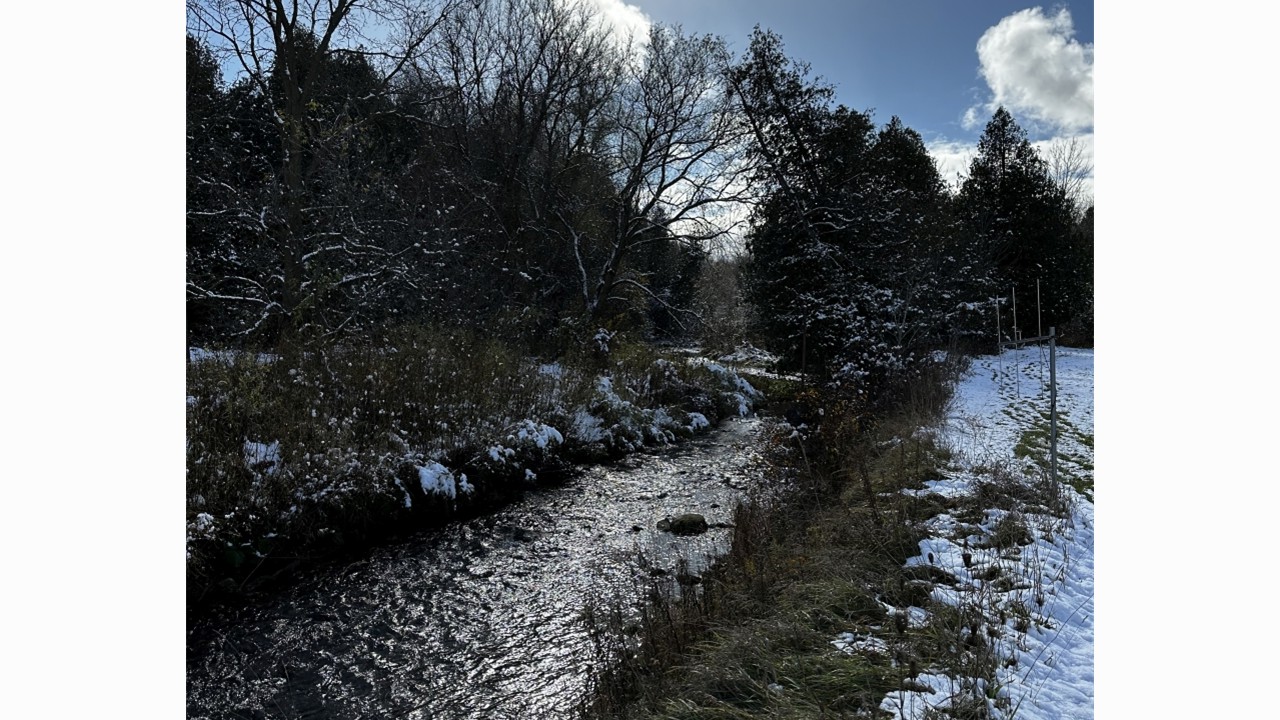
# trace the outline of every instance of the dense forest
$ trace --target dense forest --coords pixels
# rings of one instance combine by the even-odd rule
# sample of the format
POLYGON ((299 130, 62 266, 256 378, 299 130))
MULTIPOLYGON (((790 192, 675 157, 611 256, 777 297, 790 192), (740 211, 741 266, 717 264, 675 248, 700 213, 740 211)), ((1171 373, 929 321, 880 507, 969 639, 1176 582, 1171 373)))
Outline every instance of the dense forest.
POLYGON ((598 459, 689 434, 758 402, 757 390, 715 362, 678 363, 654 353, 660 345, 697 344, 712 358, 750 341, 855 414, 882 413, 943 349, 994 345, 997 318, 1022 298, 1024 328, 1056 326, 1066 343, 1092 345, 1092 206, 1081 199, 1078 155, 1040 156, 1009 111, 995 110, 962 182, 946 183, 916 130, 835 103, 833 90, 787 53, 779 36, 758 27, 738 54, 723 39, 655 25, 646 37, 628 37, 580 0, 299 0, 190 0, 187 5, 187 337, 188 577, 202 594, 226 572, 252 573, 269 558, 316 552, 385 531, 388 517, 444 511, 555 470, 560 457, 598 459))
POLYGON ((187 325, 191 344, 269 348, 369 341, 392 325, 456 326, 507 339, 524 351, 556 354, 605 330, 651 339, 752 333, 793 364, 835 379, 871 385, 906 370, 927 350, 953 340, 994 334, 992 303, 1011 302, 1013 288, 1029 309, 1039 284, 1043 321, 1087 342, 1092 296, 1092 209, 1074 204, 1065 174, 1056 177, 1010 114, 1000 108, 986 127, 967 177, 955 192, 938 173, 920 136, 895 118, 879 127, 869 113, 833 105, 831 90, 785 53, 780 37, 758 28, 741 57, 733 56, 722 39, 656 26, 646 38, 624 37, 581 4, 551 0, 289 3, 242 1, 188 2, 187 79, 187 325), (748 313, 722 307, 737 300, 750 302, 748 313))

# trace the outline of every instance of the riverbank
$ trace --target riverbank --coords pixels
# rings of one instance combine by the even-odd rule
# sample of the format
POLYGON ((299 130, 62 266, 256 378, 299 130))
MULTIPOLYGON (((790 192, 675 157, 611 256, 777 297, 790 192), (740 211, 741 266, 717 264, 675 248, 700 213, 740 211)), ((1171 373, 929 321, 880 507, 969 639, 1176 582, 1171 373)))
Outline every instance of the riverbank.
POLYGON ((611 461, 647 446, 672 443, 705 431, 723 418, 749 414, 764 396, 734 371, 718 363, 663 355, 643 345, 622 345, 594 355, 543 362, 519 356, 493 340, 417 329, 379 347, 338 350, 291 358, 193 349, 189 354, 187 381, 187 592, 189 609, 284 582, 303 567, 330 559, 355 557, 372 545, 404 533, 493 509, 529 488, 563 481, 577 464, 611 461))
POLYGON ((602 678, 590 709, 593 718, 799 717, 890 714, 902 718, 1091 717, 1093 692, 1092 567, 1092 350, 1059 350, 1059 485, 1046 482, 1048 374, 1039 348, 975 358, 967 371, 938 375, 916 386, 896 415, 863 429, 830 411, 818 431, 774 439, 774 472, 794 474, 796 491, 782 503, 749 503, 738 510, 733 548, 694 589, 657 581, 635 633, 608 617, 598 626, 601 654, 613 669, 602 678))
POLYGON ((252 603, 220 607, 187 627, 187 718, 215 720, 249 717, 436 717, 463 720, 522 720, 526 718, 567 718, 593 685, 595 654, 582 611, 604 596, 639 605, 646 580, 658 576, 696 577, 706 556, 718 555, 728 548, 734 504, 764 479, 757 451, 770 419, 726 419, 719 427, 684 442, 647 448, 610 463, 587 466, 559 486, 531 492, 489 513, 455 521, 373 549, 359 558, 304 573, 297 581, 252 603), (663 520, 685 513, 701 513, 710 526, 704 534, 683 536, 659 530, 663 520))

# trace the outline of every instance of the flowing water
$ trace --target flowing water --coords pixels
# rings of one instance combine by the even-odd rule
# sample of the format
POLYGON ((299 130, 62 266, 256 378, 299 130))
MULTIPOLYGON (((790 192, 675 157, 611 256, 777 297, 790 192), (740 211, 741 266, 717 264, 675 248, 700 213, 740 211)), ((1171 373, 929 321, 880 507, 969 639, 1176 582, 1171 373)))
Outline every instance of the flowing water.
POLYGON ((188 630, 187 699, 190 718, 301 718, 544 719, 569 717, 592 683, 595 657, 582 613, 587 604, 634 600, 652 568, 639 567, 637 549, 652 565, 671 571, 683 557, 697 574, 708 558, 726 550, 731 529, 714 527, 701 536, 679 537, 656 530, 658 520, 687 512, 701 513, 712 525, 729 522, 735 501, 759 481, 758 445, 759 420, 729 421, 707 436, 672 447, 633 455, 614 465, 590 467, 561 487, 533 492, 495 513, 423 533, 398 545, 377 550, 367 559, 308 578, 264 603, 205 617, 188 630))

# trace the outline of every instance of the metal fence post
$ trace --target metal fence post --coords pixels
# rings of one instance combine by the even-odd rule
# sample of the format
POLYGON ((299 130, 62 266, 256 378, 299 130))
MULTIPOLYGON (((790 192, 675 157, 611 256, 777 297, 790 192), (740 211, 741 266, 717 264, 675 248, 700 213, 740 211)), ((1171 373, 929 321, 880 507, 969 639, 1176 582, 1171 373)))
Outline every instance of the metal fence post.
POLYGON ((1057 491, 1056 469, 1057 461, 1056 385, 1056 327, 1051 326, 1049 330, 1050 368, 1050 472, 1055 494, 1057 491))

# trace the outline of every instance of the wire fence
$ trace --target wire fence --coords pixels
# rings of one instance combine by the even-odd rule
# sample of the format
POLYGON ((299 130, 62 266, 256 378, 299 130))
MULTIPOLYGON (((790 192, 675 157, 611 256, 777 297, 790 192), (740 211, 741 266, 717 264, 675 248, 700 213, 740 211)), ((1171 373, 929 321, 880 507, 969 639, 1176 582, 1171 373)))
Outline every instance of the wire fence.
MULTIPOLYGON (((1052 487, 1057 488, 1057 449, 1058 429, 1056 363, 1057 334, 1056 327, 1050 327, 1047 334, 1041 334, 1040 327, 1039 294, 1039 283, 1037 279, 1037 292, 1036 305, 1037 335, 1033 337, 1024 337, 1017 321, 1017 298, 1015 289, 1011 289, 1013 322, 1008 340, 1002 331, 1002 323, 999 300, 995 303, 998 347, 997 357, 1007 348, 1015 348, 1033 344, 1041 349, 1041 382, 1043 383, 1044 352, 1047 347, 1049 376, 1048 385, 1050 405, 1049 412, 1050 427, 1049 440, 1049 471, 1052 487)), ((1016 395, 1020 397, 1021 368, 1016 368, 1013 374, 1016 395)), ((1003 378, 1003 367, 999 365, 1000 374, 1003 378)), ((1014 355, 1015 362, 1019 362, 1018 356, 1014 355)))

